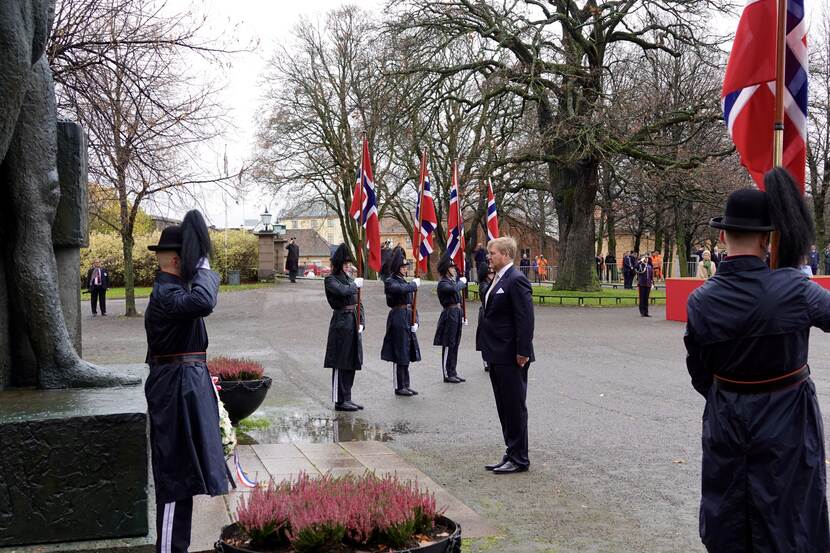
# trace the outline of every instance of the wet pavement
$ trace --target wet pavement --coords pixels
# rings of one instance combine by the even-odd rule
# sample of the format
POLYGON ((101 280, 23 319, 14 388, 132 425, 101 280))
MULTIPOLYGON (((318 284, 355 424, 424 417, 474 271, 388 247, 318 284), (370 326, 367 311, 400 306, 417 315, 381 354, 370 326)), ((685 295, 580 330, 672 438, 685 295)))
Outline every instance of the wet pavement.
MULTIPOLYGON (((325 301, 321 281, 280 284, 272 288, 222 294, 216 312, 207 319, 211 354, 242 356, 262 361, 274 382, 264 404, 253 418, 267 420, 270 426, 247 430, 249 439, 258 444, 348 442, 352 440, 388 440, 382 444, 499 529, 504 537, 472 540, 469 551, 552 552, 702 552, 697 526, 700 468, 700 423, 704 401, 691 387, 684 365, 683 324, 664 321, 664 307, 652 308, 652 319, 639 318, 636 307, 608 309, 536 306, 535 362, 530 370, 528 395, 531 471, 513 476, 495 476, 484 471, 482 465, 500 458, 503 447, 489 379, 473 346, 478 305, 471 302, 459 358, 459 371, 469 381, 456 385, 442 383, 440 349, 430 345, 440 309, 433 288, 425 286, 419 296, 422 362, 412 365, 412 385, 421 395, 411 398, 393 396, 391 366, 378 358, 388 311, 379 283, 369 282, 364 293, 367 317, 364 351, 365 365, 356 378, 353 396, 367 408, 357 413, 335 413, 331 407, 331 372, 321 368, 330 311, 325 301)), ((84 318, 84 354, 90 361, 106 364, 142 362, 146 351, 142 319, 84 318)), ((816 331, 811 338, 811 364, 820 400, 830 396, 830 339, 816 331)), ((112 301, 111 313, 123 311, 123 302, 112 301)))

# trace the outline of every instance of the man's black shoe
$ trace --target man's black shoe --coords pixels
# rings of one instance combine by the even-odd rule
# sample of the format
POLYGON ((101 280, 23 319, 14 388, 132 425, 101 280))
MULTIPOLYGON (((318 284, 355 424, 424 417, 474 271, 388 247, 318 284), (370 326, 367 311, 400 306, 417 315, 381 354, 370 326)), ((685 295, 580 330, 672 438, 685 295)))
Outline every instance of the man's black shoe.
POLYGON ((415 395, 412 391, 406 388, 401 388, 403 389, 395 390, 395 395, 404 396, 411 396, 415 395))
POLYGON ((509 460, 499 467, 493 469, 493 474, 511 474, 516 473, 528 471, 528 467, 516 465, 511 461, 509 460))
POLYGON ((359 404, 350 400, 351 401, 347 402, 353 405, 359 409, 363 411, 364 407, 362 404, 359 404))
POLYGON ((340 403, 335 403, 335 411, 357 411, 358 407, 353 404, 349 402, 344 402, 340 403))
POLYGON ((456 379, 457 378, 459 382, 466 382, 466 379, 460 376, 456 375, 456 379))
POLYGON ((102 316, 106 317, 108 315, 106 313, 102 313, 102 316))
POLYGON ((450 377, 446 377, 442 380, 446 383, 459 383, 463 381, 456 376, 448 376, 450 377))
POLYGON ((410 392, 410 395, 418 395, 418 392, 410 388, 404 388, 410 392))
POLYGON ((504 465, 507 461, 502 461, 498 463, 485 465, 485 470, 490 471, 491 471, 504 465))

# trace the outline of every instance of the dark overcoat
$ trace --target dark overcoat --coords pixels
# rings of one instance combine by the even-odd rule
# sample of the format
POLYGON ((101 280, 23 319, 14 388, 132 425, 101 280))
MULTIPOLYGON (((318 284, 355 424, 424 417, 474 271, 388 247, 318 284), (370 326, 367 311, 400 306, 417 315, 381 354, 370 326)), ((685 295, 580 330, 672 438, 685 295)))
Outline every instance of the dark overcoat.
POLYGON ((532 343, 535 323, 532 299, 532 287, 526 276, 514 266, 509 266, 500 278, 494 279, 489 296, 485 295, 485 304, 482 317, 479 323, 480 329, 479 342, 484 360, 490 363, 515 365, 517 355, 527 356, 530 361, 535 361, 534 352, 532 343))
POLYGON ((754 381, 773 379, 807 364, 809 333, 812 325, 830 332, 830 294, 795 268, 771 270, 756 256, 725 257, 716 274, 689 297, 686 335, 687 365, 694 388, 706 398, 702 429, 702 491, 699 522, 701 539, 710 552, 753 553, 776 552, 825 553, 830 550, 826 493, 826 475, 823 425, 813 383, 810 378, 781 390, 749 394, 727 391, 718 384, 713 375, 731 380, 754 381))
POLYGON ((384 287, 387 303, 391 309, 387 318, 386 329, 380 359, 401 365, 405 365, 416 361, 420 361, 421 357, 416 333, 411 331, 411 326, 413 293, 418 289, 414 282, 407 282, 401 275, 393 275, 385 280, 384 287), (409 306, 401 309, 400 306, 409 306))
POLYGON ((433 345, 448 347, 456 347, 460 344, 463 322, 462 310, 457 307, 448 309, 448 306, 459 306, 461 302, 460 292, 464 289, 464 284, 453 279, 446 277, 440 280, 437 287, 438 300, 444 308, 440 314, 433 345))
POLYGON ((298 271, 299 253, 299 246, 296 244, 289 244, 286 246, 287 254, 285 268, 286 271, 298 271))
MULTIPOLYGON (((358 289, 353 280, 347 274, 341 273, 336 275, 330 275, 325 278, 324 285, 327 300, 333 311, 329 327, 324 366, 328 368, 353 371, 361 369, 363 357, 362 348, 362 337, 358 330, 357 315, 355 306, 358 300, 358 289)), ((365 325, 362 304, 360 313, 361 323, 365 325)))
POLYGON ((216 304, 220 278, 215 272, 199 269, 189 287, 176 275, 158 272, 145 314, 145 326, 148 342, 148 362, 151 370, 144 386, 150 423, 153 474, 158 503, 166 503, 183 500, 196 495, 207 494, 213 496, 227 493, 228 481, 219 425, 217 400, 207 365, 202 361, 164 362, 158 356, 207 351, 208 339, 203 318, 211 313, 216 304))

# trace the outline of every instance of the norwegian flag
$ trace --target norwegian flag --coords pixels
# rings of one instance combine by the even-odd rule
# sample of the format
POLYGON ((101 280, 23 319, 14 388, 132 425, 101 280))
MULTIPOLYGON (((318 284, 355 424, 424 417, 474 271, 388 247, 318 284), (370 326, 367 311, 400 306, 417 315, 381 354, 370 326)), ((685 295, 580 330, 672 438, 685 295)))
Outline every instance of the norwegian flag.
POLYGON ((413 254, 421 271, 426 271, 429 256, 433 251, 433 232, 437 225, 437 221, 432 194, 426 152, 422 158, 420 182, 421 192, 416 210, 416 224, 420 220, 420 237, 417 230, 413 242, 413 254))
POLYGON ((463 229, 463 219, 460 204, 459 188, 457 162, 453 162, 450 196, 448 219, 448 227, 449 237, 447 245, 447 251, 452 258, 461 275, 466 274, 465 255, 465 241, 463 229))
POLYGON ((495 196, 493 192, 492 183, 490 179, 488 179, 488 190, 487 213, 487 231, 488 241, 499 237, 499 231, 498 220, 495 196))
MULTIPOLYGON (((763 174, 773 167, 773 134, 775 101, 777 0, 748 0, 741 17, 727 68, 722 91, 722 100, 724 116, 730 134, 740 155, 742 164, 749 171, 759 188, 763 189, 763 174)), ((805 177, 808 66, 807 35, 803 0, 786 0, 787 4, 784 117, 784 142, 783 163, 803 190, 805 177)))
POLYGON ((361 221, 361 211, 360 207, 362 204, 362 216, 363 226, 366 230, 366 237, 369 254, 369 267, 375 271, 380 271, 381 267, 380 238, 378 211, 368 141, 364 135, 362 159, 349 213, 354 219, 361 221))

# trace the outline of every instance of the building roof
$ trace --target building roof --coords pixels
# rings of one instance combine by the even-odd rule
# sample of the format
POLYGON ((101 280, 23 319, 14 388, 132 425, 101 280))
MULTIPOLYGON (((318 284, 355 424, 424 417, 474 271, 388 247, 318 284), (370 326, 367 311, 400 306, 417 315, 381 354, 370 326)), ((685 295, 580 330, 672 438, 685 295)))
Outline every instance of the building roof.
POLYGON ((296 243, 299 248, 299 253, 300 257, 329 257, 331 254, 331 246, 315 229, 288 229, 284 235, 287 241, 292 237, 296 237, 296 243))
POLYGON ((327 206, 313 202, 301 202, 294 206, 286 209, 277 217, 277 221, 288 219, 311 218, 322 218, 337 217, 336 213, 327 206))

